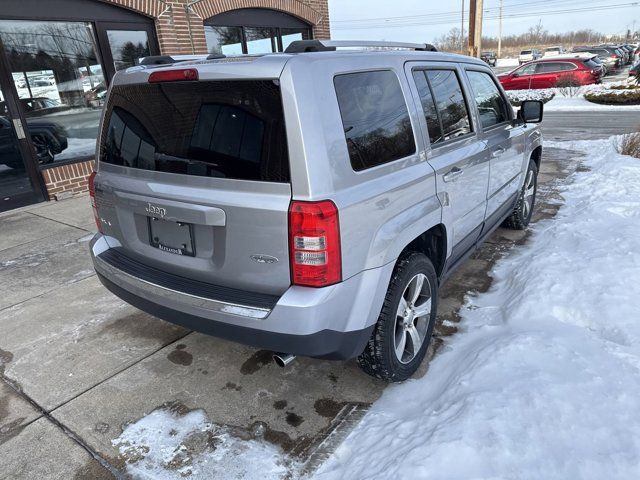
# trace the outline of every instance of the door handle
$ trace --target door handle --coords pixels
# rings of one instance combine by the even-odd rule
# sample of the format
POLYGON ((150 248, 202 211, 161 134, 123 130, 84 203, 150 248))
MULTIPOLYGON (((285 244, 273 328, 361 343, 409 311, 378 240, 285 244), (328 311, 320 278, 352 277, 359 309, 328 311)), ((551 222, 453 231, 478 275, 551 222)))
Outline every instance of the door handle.
POLYGON ((503 154, 505 153, 505 149, 501 147, 499 147, 491 152, 491 158, 495 159, 499 157, 503 154))
POLYGON ((445 174, 444 174, 443 178, 444 182, 450 182, 454 181, 463 174, 463 170, 457 167, 453 167, 450 171, 445 174))

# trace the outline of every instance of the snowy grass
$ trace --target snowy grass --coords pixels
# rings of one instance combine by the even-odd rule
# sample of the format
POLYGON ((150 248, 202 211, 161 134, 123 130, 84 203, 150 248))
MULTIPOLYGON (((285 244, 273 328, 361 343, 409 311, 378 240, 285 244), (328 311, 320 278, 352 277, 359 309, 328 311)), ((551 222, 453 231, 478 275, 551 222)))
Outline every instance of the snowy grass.
POLYGON ((588 85, 576 88, 552 88, 546 89, 512 90, 506 91, 508 97, 513 106, 519 106, 523 100, 540 100, 546 103, 545 111, 588 111, 613 110, 640 111, 640 105, 610 104, 601 104, 588 101, 585 97, 610 96, 614 95, 618 96, 637 95, 637 90, 628 80, 608 83, 588 85))
POLYGON ((560 189, 565 201, 556 217, 536 224, 529 242, 498 262, 492 272, 494 282, 488 293, 468 297, 462 313, 461 330, 432 362, 425 377, 388 388, 361 423, 318 474, 319 479, 536 479, 640 479, 640 310, 637 303, 640 296, 640 162, 616 153, 611 140, 556 144, 561 148, 584 149, 590 171, 573 174, 571 183, 560 189))

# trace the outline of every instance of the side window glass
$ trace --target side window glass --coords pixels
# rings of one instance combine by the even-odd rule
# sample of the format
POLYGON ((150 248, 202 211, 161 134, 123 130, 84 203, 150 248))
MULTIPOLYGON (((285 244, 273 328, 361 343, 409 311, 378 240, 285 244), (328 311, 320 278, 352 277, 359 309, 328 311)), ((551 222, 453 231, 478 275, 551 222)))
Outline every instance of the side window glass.
POLYGON ((480 119, 483 128, 488 128, 508 120, 507 113, 506 104, 496 85, 489 74, 476 71, 468 71, 468 76, 474 95, 475 100, 478 108, 480 119))
POLYGON ((421 70, 413 70, 413 75, 421 102, 427 125, 428 133, 431 144, 435 144, 439 142, 443 141, 442 128, 438 115, 435 103, 429 84, 428 84, 425 71, 421 70))
POLYGON ((520 75, 531 75, 535 72, 537 64, 532 64, 524 67, 516 72, 520 75))
POLYGON ((442 125, 444 141, 468 134, 472 131, 469 113, 467 107, 459 80, 455 71, 451 70, 431 70, 426 72, 429 83, 431 87, 441 121, 442 125))
POLYGON ((413 132, 407 107, 397 75, 391 71, 375 71, 339 75, 333 78, 352 168, 359 171, 412 155, 416 150, 413 132))
POLYGON ((556 72, 561 70, 560 66, 561 64, 549 62, 545 62, 538 65, 538 68, 537 73, 545 73, 556 72))

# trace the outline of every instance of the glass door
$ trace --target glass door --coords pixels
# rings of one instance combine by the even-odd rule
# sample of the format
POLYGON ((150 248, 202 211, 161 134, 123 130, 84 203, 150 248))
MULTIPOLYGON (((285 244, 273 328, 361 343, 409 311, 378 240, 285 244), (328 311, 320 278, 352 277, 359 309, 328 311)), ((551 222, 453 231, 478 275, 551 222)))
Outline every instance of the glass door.
POLYGON ((2 44, 0 41, 0 212, 45 200, 44 186, 40 175, 32 160, 33 156, 32 148, 27 139, 24 126, 24 120, 18 109, 17 95, 8 72, 6 59, 2 50, 2 44))

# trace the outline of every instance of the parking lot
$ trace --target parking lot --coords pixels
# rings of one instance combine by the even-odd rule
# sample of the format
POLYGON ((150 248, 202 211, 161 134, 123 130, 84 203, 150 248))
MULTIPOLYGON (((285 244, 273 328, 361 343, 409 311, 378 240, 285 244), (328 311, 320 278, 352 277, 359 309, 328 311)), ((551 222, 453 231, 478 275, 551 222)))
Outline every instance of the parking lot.
MULTIPOLYGON (((8 477, 53 478, 100 478, 123 477, 127 463, 136 463, 136 455, 118 448, 117 440, 127 426, 159 408, 180 416, 195 410, 204 412, 208 421, 239 443, 257 440, 285 454, 284 470, 313 471, 340 442, 387 386, 361 373, 353 362, 333 362, 299 358, 284 370, 272 363, 270 353, 188 331, 143 314, 104 290, 92 270, 87 246, 94 227, 87 195, 56 203, 42 204, 0 216, 0 280, 4 294, 0 302, 0 452, 3 461, 3 475, 8 477)), ((488 290, 492 280, 488 273, 494 262, 505 252, 526 241, 526 233, 501 229, 461 268, 441 292, 440 315, 430 355, 437 355, 438 348, 456 331, 457 314, 466 294, 488 290)), ((580 155, 550 148, 545 151, 540 178, 539 202, 534 220, 554 215, 560 204, 554 186, 580 166, 580 155)), ((617 113, 599 113, 583 126, 585 135, 598 135, 598 125, 609 123, 612 130, 620 129, 617 113)), ((551 132, 566 122, 561 114, 548 114, 544 125, 548 137, 569 139, 579 134, 574 130, 551 132)), ((192 441, 187 447, 187 455, 195 455, 210 444, 192 441)), ((424 366, 418 375, 424 375, 428 366, 424 366)))

